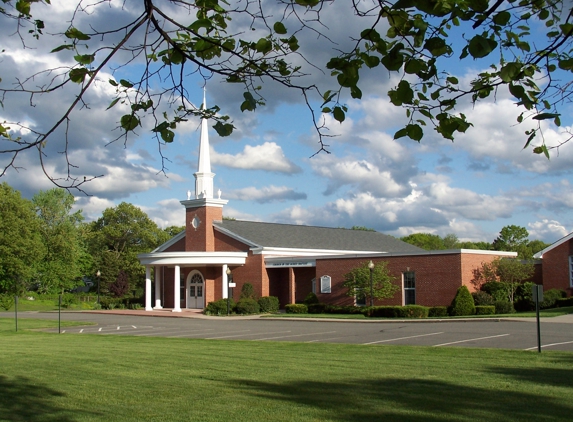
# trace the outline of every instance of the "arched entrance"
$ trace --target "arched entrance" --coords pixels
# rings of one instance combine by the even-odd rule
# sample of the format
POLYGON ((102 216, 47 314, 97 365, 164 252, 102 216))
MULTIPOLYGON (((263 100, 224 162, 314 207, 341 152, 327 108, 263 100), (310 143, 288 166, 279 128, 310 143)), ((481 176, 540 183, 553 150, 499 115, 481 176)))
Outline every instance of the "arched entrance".
POLYGON ((196 270, 192 270, 189 274, 187 278, 186 285, 186 291, 188 292, 187 301, 187 308, 192 309, 204 309, 204 296, 205 292, 204 285, 205 287, 204 279, 201 273, 196 270))

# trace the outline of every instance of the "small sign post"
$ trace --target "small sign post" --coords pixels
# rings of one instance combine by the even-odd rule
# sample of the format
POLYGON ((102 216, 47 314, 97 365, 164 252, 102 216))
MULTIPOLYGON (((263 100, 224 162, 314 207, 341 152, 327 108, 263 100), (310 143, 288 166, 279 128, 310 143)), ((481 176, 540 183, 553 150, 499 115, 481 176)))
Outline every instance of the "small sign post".
POLYGON ((15 309, 15 325, 16 333, 18 330, 18 296, 16 296, 14 297, 15 309))
POLYGON ((540 306, 540 302, 543 301, 543 285, 533 285, 532 288, 532 297, 535 304, 536 312, 537 328, 537 332, 538 352, 541 353, 541 345, 540 324, 540 317, 539 312, 540 306))

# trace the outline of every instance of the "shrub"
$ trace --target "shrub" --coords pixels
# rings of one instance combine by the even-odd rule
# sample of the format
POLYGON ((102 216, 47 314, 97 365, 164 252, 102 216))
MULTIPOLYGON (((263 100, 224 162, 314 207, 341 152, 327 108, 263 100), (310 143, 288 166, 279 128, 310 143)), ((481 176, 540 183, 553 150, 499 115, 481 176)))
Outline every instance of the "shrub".
POLYGON ((14 304, 14 298, 12 295, 8 294, 0 294, 0 308, 5 310, 8 311, 14 304))
POLYGON ((307 305, 303 304, 286 304, 285 309, 286 313, 297 314, 303 314, 308 313, 308 309, 307 305))
MULTIPOLYGON (((206 315, 227 315, 227 299, 222 299, 215 301, 209 303, 202 312, 206 315)), ((236 304, 231 297, 229 300, 229 306, 230 314, 234 312, 236 304)))
POLYGON ((132 310, 137 310, 142 309, 142 305, 139 303, 132 303, 130 306, 132 310))
POLYGON ((496 314, 508 314, 513 313, 516 311, 515 310, 512 303, 507 301, 496 301, 494 304, 496 314))
POLYGON ((328 313, 333 314, 363 314, 364 307, 352 306, 330 306, 328 309, 328 313))
POLYGON ((557 300, 566 297, 565 291, 557 289, 549 289, 543 293, 543 300, 540 304, 540 309, 546 309, 554 307, 557 300))
POLYGON ((472 296, 474 300, 474 304, 477 306, 488 305, 492 305, 495 301, 493 297, 488 293, 484 291, 478 291, 472 293, 472 296))
POLYGON ((240 298, 241 299, 251 299, 256 300, 256 296, 255 294, 253 285, 250 283, 244 283, 241 289, 240 298))
POLYGON ((494 299, 494 301, 507 301, 508 299, 506 288, 503 283, 495 281, 485 283, 481 287, 481 291, 485 292, 491 295, 494 299))
POLYGON ((61 306, 65 308, 69 308, 78 303, 79 302, 77 297, 73 294, 69 293, 66 293, 62 295, 61 304, 61 306))
POLYGON ((260 312, 265 313, 271 313, 278 312, 279 308, 279 300, 277 297, 273 296, 265 296, 267 297, 263 297, 259 298, 258 302, 260 310, 260 312))
POLYGON ((307 305, 307 306, 313 304, 318 304, 319 302, 319 300, 316 294, 312 292, 310 292, 306 297, 303 302, 303 303, 307 305))
POLYGON ((260 312, 260 308, 258 303, 256 300, 249 298, 243 298, 238 301, 236 307, 236 312, 239 314, 256 314, 260 312))
POLYGON ((314 304, 310 304, 307 306, 309 315, 310 314, 319 314, 330 313, 329 311, 330 305, 323 303, 312 303, 314 304))
POLYGON ((514 309, 518 312, 526 312, 535 310, 535 303, 530 299, 520 299, 514 302, 514 309))
POLYGON ((556 307, 566 307, 573 306, 573 297, 568 297, 570 298, 563 298, 557 299, 556 304, 555 302, 556 307))
POLYGON ((449 312, 451 316, 464 316, 471 315, 475 314, 475 306, 473 298, 466 286, 459 287, 450 307, 449 312))
POLYGON ((111 310, 116 308, 121 300, 121 299, 117 298, 105 297, 101 297, 100 300, 100 304, 102 309, 107 309, 111 310))
POLYGON ((416 305, 408 305, 406 306, 375 306, 368 309, 368 316, 373 317, 398 318, 424 318, 428 316, 430 308, 422 306, 416 305))
POLYGON ((428 314, 429 317, 444 317, 448 316, 447 307, 445 306, 436 306, 430 308, 428 314))
POLYGON ((476 315, 492 315, 494 314, 496 309, 495 306, 491 305, 478 305, 475 307, 476 315))

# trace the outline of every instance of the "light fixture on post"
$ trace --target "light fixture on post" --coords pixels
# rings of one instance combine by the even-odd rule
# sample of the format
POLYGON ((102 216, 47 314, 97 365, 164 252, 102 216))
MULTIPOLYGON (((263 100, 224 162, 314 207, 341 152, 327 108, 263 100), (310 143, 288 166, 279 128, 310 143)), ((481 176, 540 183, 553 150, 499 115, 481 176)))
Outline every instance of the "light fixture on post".
POLYGON ((227 316, 231 315, 230 314, 230 298, 231 286, 232 276, 232 272, 230 268, 227 268, 226 272, 227 276, 227 316))
POLYGON ((100 279, 101 273, 99 269, 96 273, 97 283, 97 300, 98 306, 100 303, 100 279))
POLYGON ((375 266, 372 260, 370 260, 368 264, 368 267, 370 271, 370 305, 372 308, 373 304, 373 270, 375 266))

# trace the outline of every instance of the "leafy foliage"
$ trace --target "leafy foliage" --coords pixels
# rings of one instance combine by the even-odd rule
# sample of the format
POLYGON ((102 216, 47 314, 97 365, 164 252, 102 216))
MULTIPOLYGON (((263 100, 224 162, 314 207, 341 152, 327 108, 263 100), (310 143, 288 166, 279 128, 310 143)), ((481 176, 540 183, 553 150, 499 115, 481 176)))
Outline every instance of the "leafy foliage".
POLYGON ((236 312, 239 314, 256 314, 260 312, 260 308, 258 303, 255 299, 249 298, 241 298, 236 305, 236 312))
POLYGON ((279 311, 279 300, 277 297, 273 296, 265 296, 260 298, 259 297, 258 302, 261 314, 262 313, 274 313, 279 311))
MULTIPOLYGON (((494 97, 501 90, 506 91, 522 111, 516 122, 530 121, 536 125, 525 131, 524 144, 535 153, 549 157, 549 149, 540 135, 544 121, 560 126, 560 110, 571 97, 570 74, 573 70, 572 46, 573 20, 568 1, 560 0, 511 1, 475 0, 408 0, 369 2, 352 2, 350 11, 363 23, 355 33, 353 24, 341 29, 352 43, 344 49, 321 32, 327 25, 321 13, 335 3, 327 0, 286 0, 278 3, 202 0, 149 0, 113 10, 114 17, 105 28, 99 28, 98 13, 108 2, 78 3, 67 22, 65 31, 46 31, 44 21, 33 16, 39 2, 49 6, 49 1, 4 1, 0 14, 4 25, 14 25, 25 49, 28 38, 53 37, 56 45, 51 51, 65 63, 57 69, 48 68, 36 74, 20 77, 15 85, 0 91, 2 100, 8 95, 58 95, 63 88, 77 91, 74 99, 55 120, 54 125, 29 137, 13 138, 11 127, 24 128, 18 121, 0 124, 0 136, 15 145, 4 152, 15 158, 19 152, 37 147, 41 150, 60 126, 68 124, 76 108, 89 106, 89 91, 95 87, 97 81, 106 80, 114 93, 107 108, 116 112, 120 135, 116 140, 133 136, 145 119, 152 122, 151 132, 160 145, 171 143, 179 126, 193 116, 211 119, 219 136, 229 136, 234 128, 231 119, 216 106, 205 109, 195 106, 187 94, 190 90, 188 74, 200 74, 206 80, 216 75, 227 83, 243 85, 243 100, 239 106, 240 112, 254 111, 265 103, 263 87, 268 81, 299 92, 309 108, 322 151, 329 147, 323 141, 327 129, 321 121, 324 114, 339 122, 345 121, 349 108, 345 101, 348 96, 355 100, 362 99, 362 76, 370 72, 388 73, 398 81, 388 92, 388 99, 394 105, 405 109, 407 123, 393 134, 396 139, 404 137, 420 142, 430 129, 450 140, 471 128, 471 121, 458 109, 465 99, 475 103, 494 97), (326 63, 316 63, 301 46, 304 42, 314 43, 317 36, 324 50, 331 48, 336 52, 326 63), (482 70, 462 80, 452 73, 451 62, 462 61, 482 70), (115 70, 141 72, 129 79, 102 77, 112 62, 115 70), (304 78, 308 72, 331 72, 320 86, 304 78), (238 30, 231 23, 249 21, 251 31, 238 30), (314 37, 302 37, 310 32, 314 37)), ((68 186, 79 188, 85 181, 69 175, 68 186)), ((4 171, 15 165, 9 159, 4 171)), ((64 182, 51 178, 56 185, 64 182)))
POLYGON ((222 299, 215 301, 209 302, 205 308, 203 312, 207 315, 227 315, 227 306, 229 306, 229 312, 234 314, 236 305, 235 301, 231 297, 228 304, 227 299, 222 299))
POLYGON ((310 292, 305 298, 303 302, 303 303, 307 305, 318 304, 319 302, 319 300, 316 294, 312 292, 310 292))
POLYGON ((257 298, 254 290, 254 286, 250 283, 246 283, 245 282, 241 288, 240 299, 251 299, 256 300, 257 298))
POLYGON ((347 295, 353 297, 362 297, 366 298, 368 303, 370 299, 370 283, 372 275, 372 291, 374 299, 381 299, 392 298, 399 289, 397 285, 393 284, 394 277, 389 274, 386 262, 380 262, 375 264, 371 272, 367 262, 363 262, 360 266, 353 269, 344 275, 344 280, 343 285, 347 289, 347 295))
POLYGON ((110 292, 116 297, 120 298, 124 296, 129 292, 130 286, 129 282, 128 277, 125 271, 120 270, 116 280, 109 287, 110 292))
POLYGON ((32 203, 21 197, 20 193, 11 188, 7 183, 1 183, 0 188, 0 292, 7 292, 13 295, 18 295, 22 292, 27 290, 35 273, 36 264, 46 255, 45 246, 39 233, 40 229, 39 222, 34 212, 32 203))
POLYGON ((286 305, 285 306, 285 311, 286 313, 297 314, 304 314, 308 313, 308 307, 304 304, 288 304, 286 305))
POLYGON ((427 233, 415 233, 401 238, 402 241, 419 247, 426 250, 445 250, 459 248, 459 242, 455 234, 448 234, 442 238, 438 235, 427 233))
POLYGON ((466 286, 460 286, 457 291, 455 296, 449 309, 450 316, 466 316, 475 314, 475 306, 473 298, 466 286))

